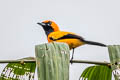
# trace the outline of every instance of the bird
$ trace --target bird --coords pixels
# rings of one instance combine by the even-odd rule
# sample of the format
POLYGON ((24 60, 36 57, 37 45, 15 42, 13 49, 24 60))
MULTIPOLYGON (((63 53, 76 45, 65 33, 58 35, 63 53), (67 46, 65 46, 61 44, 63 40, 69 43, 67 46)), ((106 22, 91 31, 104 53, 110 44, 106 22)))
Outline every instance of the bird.
POLYGON ((73 60, 74 50, 74 49, 78 47, 86 44, 90 45, 94 45, 104 47, 108 46, 102 43, 91 41, 85 39, 79 35, 71 32, 63 31, 60 30, 59 27, 54 21, 50 20, 46 20, 44 21, 36 23, 39 24, 41 27, 42 25, 42 27, 44 30, 47 37, 48 42, 53 42, 53 41, 57 42, 61 42, 66 43, 69 45, 70 50, 73 49, 71 60, 73 60))

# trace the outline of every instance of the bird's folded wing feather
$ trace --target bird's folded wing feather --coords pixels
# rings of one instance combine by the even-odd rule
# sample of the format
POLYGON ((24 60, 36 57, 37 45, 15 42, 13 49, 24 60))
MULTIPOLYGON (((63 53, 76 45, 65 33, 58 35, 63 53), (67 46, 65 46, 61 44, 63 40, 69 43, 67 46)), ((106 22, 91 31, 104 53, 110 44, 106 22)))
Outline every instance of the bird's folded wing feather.
POLYGON ((57 31, 59 32, 54 32, 48 36, 50 40, 57 41, 55 40, 68 39, 78 39, 82 41, 84 41, 84 37, 83 39, 82 37, 70 32, 57 31))

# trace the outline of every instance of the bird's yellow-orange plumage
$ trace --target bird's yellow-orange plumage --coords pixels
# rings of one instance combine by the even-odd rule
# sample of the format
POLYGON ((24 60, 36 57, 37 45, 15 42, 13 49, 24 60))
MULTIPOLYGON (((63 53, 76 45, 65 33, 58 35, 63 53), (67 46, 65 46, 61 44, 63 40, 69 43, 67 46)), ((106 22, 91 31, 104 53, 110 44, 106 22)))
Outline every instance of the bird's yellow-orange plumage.
POLYGON ((54 42, 52 41, 67 43, 69 46, 71 50, 72 48, 74 52, 74 48, 78 47, 82 45, 87 44, 101 46, 106 47, 106 45, 98 42, 90 41, 86 40, 80 36, 75 34, 75 33, 63 31, 61 31, 56 23, 52 21, 48 20, 44 21, 41 23, 37 23, 42 26, 47 36, 48 42, 54 42))

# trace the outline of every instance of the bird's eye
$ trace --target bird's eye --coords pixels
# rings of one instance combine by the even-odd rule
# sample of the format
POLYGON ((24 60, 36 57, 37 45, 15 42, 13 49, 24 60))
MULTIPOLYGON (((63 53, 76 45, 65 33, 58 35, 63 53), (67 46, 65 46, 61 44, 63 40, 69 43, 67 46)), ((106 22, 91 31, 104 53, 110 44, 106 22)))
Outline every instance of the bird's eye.
POLYGON ((50 21, 46 24, 49 26, 51 26, 51 22, 50 21))
POLYGON ((46 24, 49 26, 50 26, 50 24, 46 24))

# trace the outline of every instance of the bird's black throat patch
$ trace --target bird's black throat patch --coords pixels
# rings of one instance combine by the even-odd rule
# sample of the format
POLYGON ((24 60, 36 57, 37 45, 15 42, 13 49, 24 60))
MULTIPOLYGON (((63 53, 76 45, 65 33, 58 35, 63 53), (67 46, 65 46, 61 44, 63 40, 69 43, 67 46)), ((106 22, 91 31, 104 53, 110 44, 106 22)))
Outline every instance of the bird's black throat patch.
POLYGON ((47 36, 52 32, 54 32, 54 29, 50 26, 47 25, 43 27, 44 30, 47 36))

